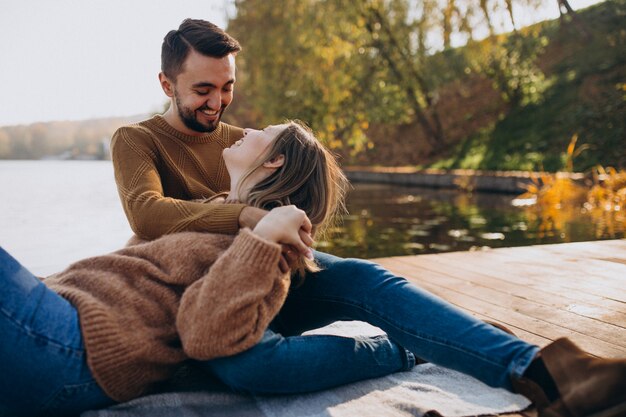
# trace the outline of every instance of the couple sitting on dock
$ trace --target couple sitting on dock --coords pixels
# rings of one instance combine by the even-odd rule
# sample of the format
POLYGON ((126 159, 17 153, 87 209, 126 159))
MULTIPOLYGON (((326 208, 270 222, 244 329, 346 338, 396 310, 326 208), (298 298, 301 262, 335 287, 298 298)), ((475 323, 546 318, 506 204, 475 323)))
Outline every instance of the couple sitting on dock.
POLYGON ((185 20, 178 30, 170 31, 163 42, 161 84, 172 103, 166 113, 115 132, 112 149, 116 180, 126 215, 139 240, 114 253, 80 261, 41 282, 4 251, 0 251, 0 415, 69 415, 122 402, 151 392, 160 383, 169 379, 183 363, 191 362, 238 391, 265 394, 305 393, 406 370, 425 361, 463 372, 491 385, 529 397, 542 416, 619 416, 626 411, 626 360, 595 359, 564 338, 541 349, 466 313, 369 261, 341 258, 311 250, 314 237, 342 206, 347 183, 336 161, 307 128, 293 121, 259 130, 241 129, 220 122, 222 112, 232 100, 238 42, 212 24, 197 20, 185 20), (388 336, 357 338, 301 334, 339 320, 361 320, 383 329, 388 336))

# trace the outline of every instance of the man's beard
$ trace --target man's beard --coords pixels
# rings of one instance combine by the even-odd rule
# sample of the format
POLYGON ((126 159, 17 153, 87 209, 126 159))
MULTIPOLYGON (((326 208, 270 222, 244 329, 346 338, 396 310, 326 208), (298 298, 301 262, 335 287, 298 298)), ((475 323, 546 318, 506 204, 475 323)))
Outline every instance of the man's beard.
POLYGON ((225 107, 223 105, 219 112, 218 116, 216 120, 210 122, 206 125, 199 122, 197 119, 195 111, 187 107, 182 106, 178 95, 175 91, 174 95, 179 116, 183 122, 186 127, 194 131, 202 133, 208 133, 212 132, 217 129, 218 126, 225 107))

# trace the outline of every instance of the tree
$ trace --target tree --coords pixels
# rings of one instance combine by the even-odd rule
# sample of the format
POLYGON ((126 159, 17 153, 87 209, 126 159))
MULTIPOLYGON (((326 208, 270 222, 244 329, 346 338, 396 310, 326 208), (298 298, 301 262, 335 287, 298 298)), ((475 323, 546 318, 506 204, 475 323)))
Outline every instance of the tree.
POLYGON ((488 27, 489 31, 489 36, 493 38, 495 35, 495 30, 492 21, 491 11, 488 5, 488 0, 479 0, 479 6, 485 18, 485 21, 488 27))
MULTIPOLYGON (((308 122, 331 147, 346 147, 357 153, 369 145, 366 133, 370 123, 384 123, 388 125, 416 124, 421 131, 415 137, 428 143, 433 152, 439 152, 446 147, 446 136, 437 106, 439 90, 447 81, 462 78, 469 66, 467 57, 455 52, 452 39, 474 39, 474 33, 482 24, 491 34, 491 57, 473 68, 492 77, 495 84, 512 103, 523 101, 524 81, 533 80, 528 69, 517 71, 516 65, 528 67, 530 54, 507 50, 495 36, 494 16, 505 10, 514 24, 513 0, 358 0, 237 0, 237 15, 229 23, 229 30, 245 47, 238 59, 238 98, 234 106, 245 107, 246 121, 260 125, 279 122, 285 118, 299 118, 308 122), (433 43, 434 37, 442 38, 443 52, 433 43)), ((515 0, 529 7, 539 4, 541 0, 515 0)), ((507 47, 514 49, 518 44, 511 43, 507 47)))
POLYGON ((403 88, 416 118, 423 130, 427 141, 435 152, 440 151, 444 145, 444 134, 440 119, 435 106, 436 100, 431 87, 418 67, 420 54, 411 49, 410 45, 404 44, 400 41, 401 35, 416 28, 406 21, 406 8, 397 7, 396 11, 402 11, 398 14, 386 13, 383 8, 385 3, 378 1, 371 1, 359 11, 365 20, 365 26, 372 39, 372 44, 387 64, 399 85, 403 88))
POLYGON ((573 9, 567 0, 557 0, 560 16, 561 25, 563 25, 566 19, 566 15, 571 17, 572 22, 576 25, 583 37, 587 41, 591 40, 593 36, 592 33, 586 24, 581 20, 577 14, 573 9))
POLYGON ((357 151, 367 145, 366 130, 371 122, 379 120, 403 120, 407 114, 397 87, 383 81, 388 71, 370 45, 371 40, 364 26, 366 22, 351 8, 344 8, 345 0, 332 0, 321 2, 310 0, 284 0, 278 8, 272 1, 248 0, 239 2, 237 17, 229 23, 229 30, 245 47, 238 60, 240 68, 238 78, 242 85, 238 90, 243 102, 247 103, 258 124, 275 123, 285 118, 300 118, 312 125, 322 139, 332 147, 346 146, 357 151))
POLYGON ((456 0, 448 0, 442 14, 443 19, 442 23, 443 35, 443 44, 444 48, 451 48, 451 37, 453 30, 453 20, 455 16, 459 16, 460 13, 456 5, 456 0))
POLYGON ((0 159, 9 159, 11 156, 10 152, 11 148, 10 139, 8 135, 5 131, 1 130, 0 131, 0 159))
POLYGON ((517 31, 513 9, 513 1, 511 0, 505 0, 506 9, 508 13, 510 19, 513 26, 514 31, 517 31))

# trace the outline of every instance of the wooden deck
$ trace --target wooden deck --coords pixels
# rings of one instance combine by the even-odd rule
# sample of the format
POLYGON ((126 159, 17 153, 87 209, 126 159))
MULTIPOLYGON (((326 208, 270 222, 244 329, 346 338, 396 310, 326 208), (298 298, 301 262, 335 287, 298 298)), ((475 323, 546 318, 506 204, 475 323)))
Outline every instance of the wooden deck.
POLYGON ((483 251, 383 258, 373 260, 395 273, 434 293, 477 317, 503 323, 523 339, 542 346, 560 337, 568 337, 584 349, 598 357, 626 357, 626 239, 618 240, 574 243, 498 249, 483 251))

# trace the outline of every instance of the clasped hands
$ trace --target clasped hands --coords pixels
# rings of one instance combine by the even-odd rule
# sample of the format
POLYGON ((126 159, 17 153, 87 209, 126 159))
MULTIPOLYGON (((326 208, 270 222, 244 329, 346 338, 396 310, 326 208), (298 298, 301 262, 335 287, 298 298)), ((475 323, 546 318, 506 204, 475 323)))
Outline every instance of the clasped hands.
POLYGON ((304 211, 299 209, 293 205, 274 208, 257 223, 253 230, 254 233, 263 238, 272 242, 282 245, 282 255, 279 266, 282 273, 287 273, 290 269, 290 265, 300 256, 304 256, 309 259, 313 260, 313 254, 311 248, 314 242, 311 235, 312 231, 312 224, 304 211))

